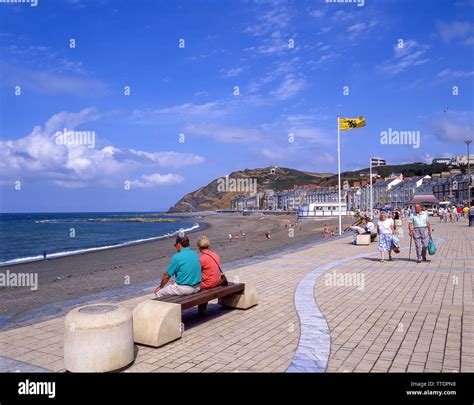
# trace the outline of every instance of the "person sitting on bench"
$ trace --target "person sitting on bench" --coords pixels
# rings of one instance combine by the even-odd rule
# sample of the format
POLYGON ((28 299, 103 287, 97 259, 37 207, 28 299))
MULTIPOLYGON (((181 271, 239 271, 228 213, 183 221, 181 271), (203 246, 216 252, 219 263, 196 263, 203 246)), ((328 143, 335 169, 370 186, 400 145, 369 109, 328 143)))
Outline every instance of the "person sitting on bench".
POLYGON ((370 234, 371 236, 371 242, 372 242, 376 239, 377 235, 377 234, 374 223, 370 217, 367 217, 366 220, 366 226, 365 224, 366 233, 370 234))
POLYGON ((370 217, 367 217, 357 222, 361 226, 355 225, 356 226, 351 226, 350 229, 354 231, 354 234, 352 244, 356 245, 357 237, 360 234, 370 234, 371 236, 371 242, 373 242, 376 237, 375 226, 370 217))
POLYGON ((218 255, 214 252, 209 249, 210 244, 209 239, 205 236, 200 236, 197 242, 197 245, 201 254, 199 258, 200 263, 201 267, 201 275, 202 279, 201 284, 201 289, 209 289, 214 288, 222 284, 220 265, 220 259, 218 255))
POLYGON ((176 237, 175 247, 178 253, 174 255, 167 270, 163 275, 160 286, 155 289, 155 293, 157 298, 173 295, 187 295, 199 292, 201 287, 200 286, 202 280, 201 275, 201 267, 198 255, 189 248, 189 240, 186 235, 176 237), (176 280, 168 282, 173 275, 176 280))
POLYGON ((353 237, 352 244, 356 244, 357 237, 359 234, 363 234, 367 233, 366 229, 365 228, 365 220, 363 219, 361 219, 358 221, 354 225, 350 226, 350 229, 354 231, 353 237))

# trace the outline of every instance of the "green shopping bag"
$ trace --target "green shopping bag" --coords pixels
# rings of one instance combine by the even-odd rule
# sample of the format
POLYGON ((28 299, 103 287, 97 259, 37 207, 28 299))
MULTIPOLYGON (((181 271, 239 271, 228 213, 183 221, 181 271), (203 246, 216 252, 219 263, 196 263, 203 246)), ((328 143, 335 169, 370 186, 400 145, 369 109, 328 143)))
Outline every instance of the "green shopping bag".
POLYGON ((434 255, 436 253, 437 249, 435 244, 431 236, 430 235, 428 247, 428 251, 429 255, 434 255))

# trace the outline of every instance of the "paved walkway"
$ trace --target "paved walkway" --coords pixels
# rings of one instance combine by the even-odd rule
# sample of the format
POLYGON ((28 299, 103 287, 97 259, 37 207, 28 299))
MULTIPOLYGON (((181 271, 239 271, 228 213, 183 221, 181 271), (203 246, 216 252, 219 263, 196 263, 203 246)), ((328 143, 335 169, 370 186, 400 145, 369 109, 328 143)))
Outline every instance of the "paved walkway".
MULTIPOLYGON (((451 224, 434 223, 438 252, 430 263, 416 264, 408 259, 408 238, 402 239, 402 253, 392 262, 379 263, 376 259, 376 246, 351 246, 349 238, 336 239, 310 248, 283 254, 227 272, 229 280, 253 283, 259 292, 260 304, 246 311, 224 309, 210 303, 206 320, 199 319, 196 309, 186 310, 183 315, 185 330, 181 339, 157 349, 139 346, 135 362, 127 371, 183 372, 218 371, 237 372, 260 371, 278 372, 291 371, 341 372, 434 371, 474 371, 474 311, 473 307, 474 229, 466 227, 466 222, 451 224)), ((62 342, 64 316, 0 333, 0 371, 64 371, 62 342)), ((121 302, 131 309, 144 299, 151 298, 152 294, 121 302)))

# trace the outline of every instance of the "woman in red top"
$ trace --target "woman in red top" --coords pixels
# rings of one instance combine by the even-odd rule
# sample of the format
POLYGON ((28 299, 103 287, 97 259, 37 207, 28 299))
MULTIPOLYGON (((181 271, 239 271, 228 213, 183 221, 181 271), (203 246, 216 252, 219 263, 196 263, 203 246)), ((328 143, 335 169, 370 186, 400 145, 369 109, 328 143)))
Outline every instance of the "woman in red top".
POLYGON ((201 289, 208 289, 216 287, 221 284, 220 257, 215 253, 208 249, 210 244, 208 238, 205 236, 200 236, 198 240, 197 245, 201 254, 200 259, 201 268, 202 276, 201 289))

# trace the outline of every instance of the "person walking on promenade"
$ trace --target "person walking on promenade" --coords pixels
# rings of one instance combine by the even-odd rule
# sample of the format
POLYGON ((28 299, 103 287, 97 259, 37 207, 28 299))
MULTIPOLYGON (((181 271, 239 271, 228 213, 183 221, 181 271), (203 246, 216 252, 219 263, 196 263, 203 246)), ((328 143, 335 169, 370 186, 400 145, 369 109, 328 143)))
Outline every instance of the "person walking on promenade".
POLYGON ((416 262, 419 263, 423 260, 423 261, 427 261, 426 254, 430 236, 431 236, 431 226, 429 220, 428 214, 424 211, 423 212, 420 205, 416 203, 415 210, 416 212, 410 216, 409 225, 409 231, 410 237, 413 237, 415 244, 417 258, 416 262))
POLYGON ((383 263, 384 261, 384 253, 388 252, 389 259, 387 260, 392 261, 391 253, 393 246, 393 242, 392 235, 396 232, 394 226, 394 222, 392 218, 388 218, 387 213, 381 210, 380 215, 380 219, 377 225, 378 239, 378 247, 380 254, 380 262, 383 263))
POLYGON ((468 221, 469 219, 469 207, 466 205, 463 209, 463 215, 468 221))
POLYGON ((439 207, 438 211, 438 215, 441 223, 443 221, 444 211, 442 207, 439 207))
POLYGON ((462 214, 462 208, 458 205, 456 210, 457 212, 457 222, 459 222, 461 218, 462 214))

